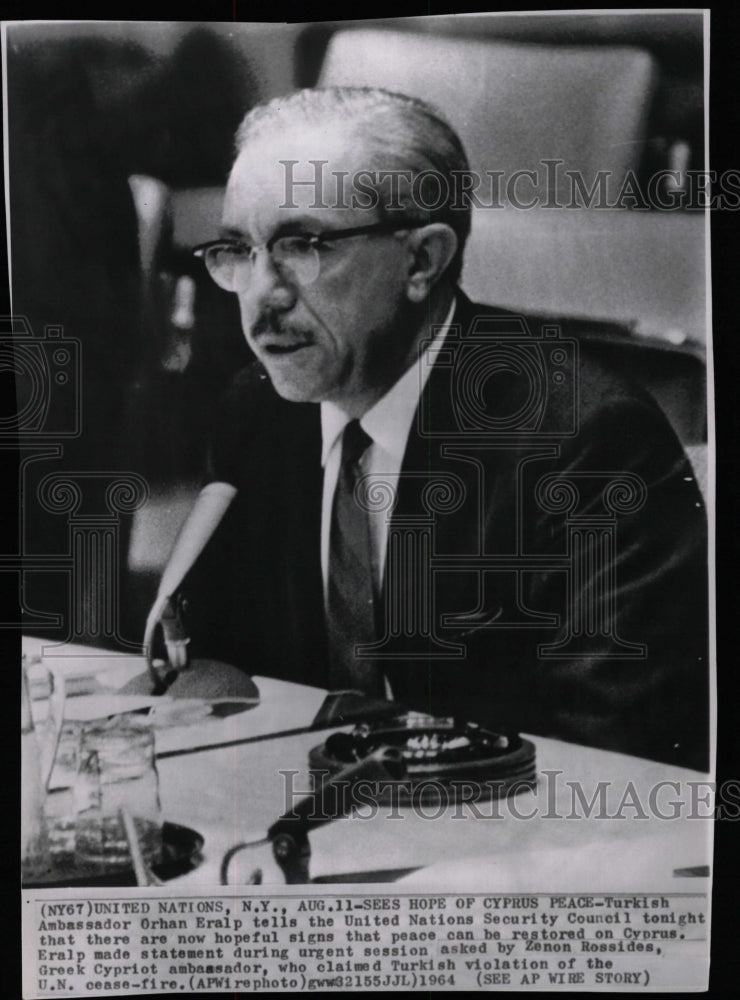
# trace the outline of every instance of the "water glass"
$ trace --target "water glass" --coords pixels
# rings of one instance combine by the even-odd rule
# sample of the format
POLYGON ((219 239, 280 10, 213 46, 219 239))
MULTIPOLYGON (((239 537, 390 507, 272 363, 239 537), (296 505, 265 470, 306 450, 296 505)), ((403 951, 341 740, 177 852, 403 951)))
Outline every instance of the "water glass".
POLYGON ((126 812, 132 819, 144 863, 150 866, 156 865, 161 858, 162 844, 162 823, 155 755, 154 733, 149 722, 136 715, 120 715, 108 721, 85 725, 82 731, 79 750, 79 767, 75 788, 76 810, 76 835, 75 852, 76 864, 80 869, 104 871, 132 868, 132 858, 123 816, 126 812))

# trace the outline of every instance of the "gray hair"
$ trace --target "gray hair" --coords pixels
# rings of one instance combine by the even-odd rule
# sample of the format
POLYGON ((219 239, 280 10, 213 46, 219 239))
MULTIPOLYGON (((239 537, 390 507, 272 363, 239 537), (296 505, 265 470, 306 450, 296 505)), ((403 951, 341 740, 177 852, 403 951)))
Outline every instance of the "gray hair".
MULTIPOLYGON (((438 110, 421 100, 379 88, 353 87, 330 87, 301 90, 253 108, 243 119, 236 136, 237 154, 248 144, 264 135, 286 131, 295 124, 324 126, 328 123, 346 124, 349 138, 359 138, 370 162, 362 166, 375 171, 405 171, 411 173, 411 183, 400 184, 397 197, 406 218, 419 223, 444 222, 456 232, 458 248, 448 270, 449 277, 456 282, 462 269, 464 247, 472 225, 469 199, 458 200, 458 178, 462 172, 469 173, 468 160, 460 139, 438 110)), ((386 217, 391 210, 381 195, 377 200, 382 217, 386 217)))

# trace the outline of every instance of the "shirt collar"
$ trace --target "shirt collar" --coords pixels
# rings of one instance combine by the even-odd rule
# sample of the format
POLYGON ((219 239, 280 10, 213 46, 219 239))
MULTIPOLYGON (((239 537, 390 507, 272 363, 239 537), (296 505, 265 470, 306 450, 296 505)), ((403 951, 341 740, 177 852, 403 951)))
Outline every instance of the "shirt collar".
MULTIPOLYGON (((424 389, 431 370, 431 364, 419 366, 417 361, 410 367, 381 399, 362 416, 360 423, 367 434, 384 450, 397 458, 399 462, 403 459, 409 432, 418 404, 420 396, 424 389)), ((322 466, 326 465, 328 457, 350 418, 332 402, 321 402, 322 450, 322 466)), ((436 352, 443 342, 453 318, 456 304, 454 298, 443 324, 436 334, 430 347, 436 352)))

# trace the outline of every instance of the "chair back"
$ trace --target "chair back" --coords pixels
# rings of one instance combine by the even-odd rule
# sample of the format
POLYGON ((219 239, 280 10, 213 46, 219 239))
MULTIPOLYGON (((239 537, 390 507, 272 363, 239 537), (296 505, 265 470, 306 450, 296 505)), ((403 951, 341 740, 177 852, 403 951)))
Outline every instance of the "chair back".
MULTIPOLYGON (((464 143, 472 169, 485 175, 486 170, 503 171, 504 179, 521 170, 537 171, 539 193, 569 197, 570 181, 561 171, 577 169, 590 186, 599 171, 609 171, 609 190, 618 191, 627 170, 638 165, 642 155, 642 140, 657 75, 651 54, 628 46, 562 46, 436 37, 406 31, 349 29, 335 32, 327 50, 318 85, 379 86, 429 101, 449 119, 464 143), (542 161, 562 160, 557 183, 542 161)), ((532 183, 524 179, 520 185, 521 201, 532 196, 532 183)))

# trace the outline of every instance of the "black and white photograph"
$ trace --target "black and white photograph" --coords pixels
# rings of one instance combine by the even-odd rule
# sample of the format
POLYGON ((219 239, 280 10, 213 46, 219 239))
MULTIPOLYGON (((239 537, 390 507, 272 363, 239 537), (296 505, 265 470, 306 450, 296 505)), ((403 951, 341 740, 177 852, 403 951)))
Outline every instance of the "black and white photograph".
POLYGON ((737 794, 716 786, 715 483, 710 216, 740 208, 740 170, 712 171, 708 156, 709 11, 687 9, 454 14, 332 21, 3 21, 5 198, 11 307, 0 332, 4 397, 0 449, 17 455, 18 537, 0 563, 18 604, 21 636, 21 843, 24 996, 402 990, 705 991, 709 976, 714 818, 736 818, 737 794))

